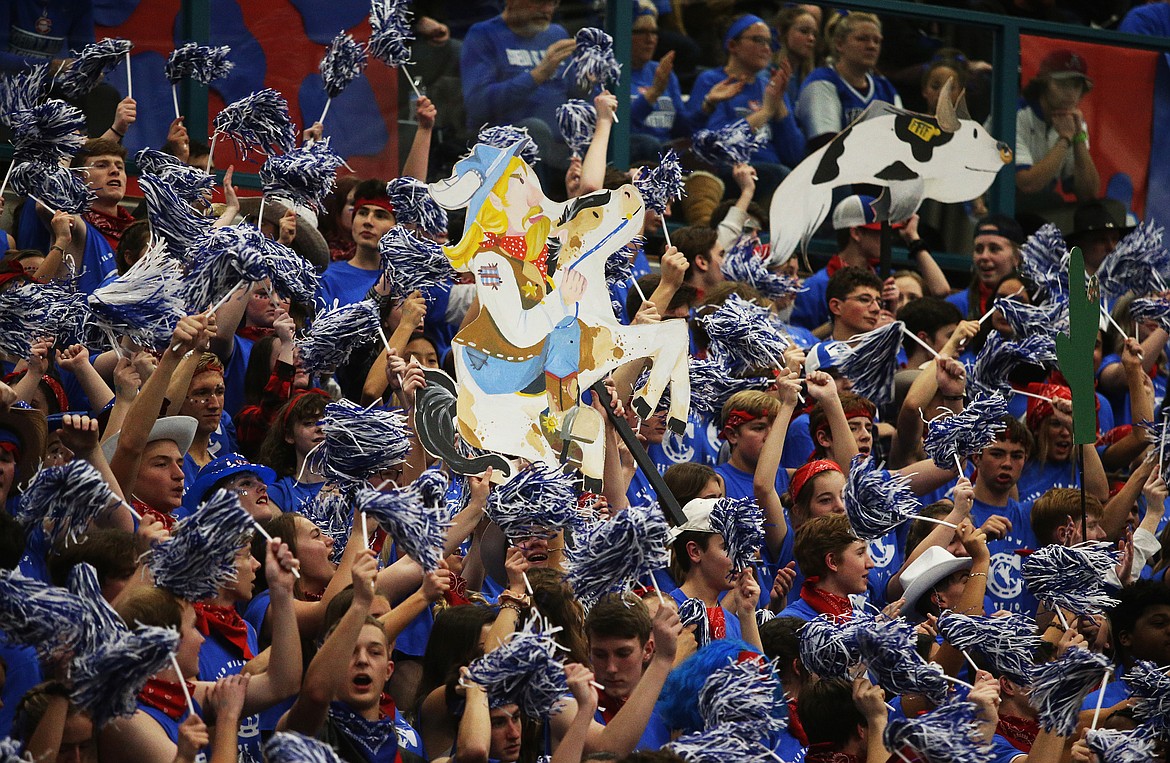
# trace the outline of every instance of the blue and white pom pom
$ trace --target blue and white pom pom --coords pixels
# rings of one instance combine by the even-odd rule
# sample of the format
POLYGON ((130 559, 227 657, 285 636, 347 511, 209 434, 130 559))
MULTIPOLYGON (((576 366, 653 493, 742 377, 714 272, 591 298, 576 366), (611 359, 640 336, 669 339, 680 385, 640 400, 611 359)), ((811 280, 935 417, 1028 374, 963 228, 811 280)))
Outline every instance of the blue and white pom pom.
POLYGON ((394 211, 395 220, 399 224, 414 225, 429 236, 437 238, 447 234, 448 230, 448 218, 447 213, 430 194, 427 184, 415 178, 404 176, 388 181, 386 187, 386 192, 394 211))
POLYGON ((0 75, 0 123, 11 128, 11 119, 17 113, 31 108, 38 104, 46 95, 48 63, 28 67, 18 72, 6 72, 0 75))
POLYGON ((695 626, 694 635, 697 647, 701 648, 710 643, 710 626, 706 606, 701 599, 689 598, 680 604, 678 614, 683 628, 695 626))
POLYGON ((215 177, 202 169, 185 164, 172 155, 150 148, 142 148, 135 156, 135 161, 138 165, 140 173, 154 175, 169 186, 183 200, 191 204, 206 206, 209 202, 210 196, 215 186, 215 177))
POLYGON ((693 135, 692 152, 701 160, 717 167, 728 167, 748 162, 755 153, 767 143, 763 134, 755 132, 743 118, 716 130, 701 129, 693 135))
POLYGON ((795 294, 803 290, 799 279, 770 271, 757 251, 758 241, 753 237, 745 235, 736 240, 731 247, 726 250, 721 266, 721 270, 727 279, 750 285, 766 297, 774 299, 795 294))
POLYGON ((264 745, 264 756, 267 763, 343 763, 333 748, 320 740, 295 732, 275 732, 264 745))
POLYGON ((395 225, 384 234, 379 241, 381 264, 393 297, 403 299, 416 290, 421 291, 425 297, 436 287, 449 287, 458 275, 440 244, 419 237, 401 225, 395 225))
POLYGON ((522 160, 531 166, 535 164, 540 160, 539 151, 536 143, 529 135, 526 127, 518 127, 511 125, 504 125, 500 126, 485 126, 481 128, 477 136, 477 142, 496 148, 508 149, 517 143, 523 144, 518 154, 522 160))
POLYGON ((357 302, 319 312, 310 325, 307 332, 295 339, 295 345, 299 349, 305 370, 311 374, 334 369, 346 363, 354 350, 377 339, 377 332, 380 326, 380 316, 377 304, 370 299, 357 302))
POLYGON ((741 724, 740 728, 754 728, 757 737, 762 738, 781 730, 787 725, 785 719, 775 714, 776 709, 785 706, 776 700, 782 696, 780 681, 772 664, 759 658, 732 662, 712 672, 703 683, 698 695, 698 708, 707 730, 727 724, 741 724))
POLYGON ((332 39, 320 64, 319 69, 326 94, 329 99, 338 97, 352 81, 364 71, 368 61, 367 49, 355 41, 351 35, 342 30, 332 39))
POLYGON ((43 524, 51 545, 74 543, 84 537, 91 523, 106 512, 118 500, 100 472, 88 462, 81 459, 75 459, 60 466, 41 468, 19 498, 18 508, 15 518, 27 527, 43 524))
POLYGON ((1037 286, 1036 294, 1031 296, 1038 301, 1042 299, 1049 301, 1059 298, 1067 299, 1068 291, 1068 270, 1069 254, 1067 246, 1058 228, 1050 223, 1043 226, 1030 236, 1021 248, 1020 273, 1037 286))
POLYGON ((0 740, 0 763, 35 763, 30 753, 22 753, 22 744, 18 741, 9 737, 0 740))
POLYGON ((1008 376, 1020 365, 1027 364, 1049 369, 1057 363, 1054 336, 1046 334, 1037 334, 1017 340, 1006 339, 997 331, 992 331, 988 336, 983 348, 972 365, 967 368, 968 390, 974 394, 990 394, 996 391, 1005 396, 1011 395, 1013 391, 1008 376))
POLYGON ((88 210, 96 200, 96 194, 78 174, 54 163, 50 164, 34 161, 17 164, 11 173, 10 181, 12 191, 17 194, 32 197, 54 210, 63 211, 72 214, 80 214, 88 210))
POLYGON ((1029 617, 1013 613, 998 617, 972 616, 948 610, 939 617, 937 629, 940 635, 954 647, 961 650, 980 653, 991 666, 996 674, 1005 675, 1020 685, 1030 685, 1035 664, 1035 656, 1041 642, 1036 633, 1036 622, 1029 617))
POLYGON ((854 393, 871 401, 880 408, 892 402, 894 397, 894 377, 898 369, 898 354, 902 344, 904 325, 900 320, 855 336, 847 340, 851 350, 836 364, 840 373, 852 381, 854 393))
POLYGON ((1059 608, 1079 615, 1096 614, 1116 605, 1118 601, 1110 596, 1106 578, 1120 560, 1120 554, 1106 542, 1084 542, 1072 547, 1050 544, 1028 555, 1022 562, 1021 573, 1025 584, 1032 595, 1052 610, 1059 608))
POLYGON ((1119 241, 1116 247, 1103 260, 1097 272, 1102 295, 1111 303, 1128 293, 1140 296, 1165 290, 1166 279, 1170 279, 1170 254, 1163 244, 1163 228, 1151 220, 1141 224, 1119 241))
POLYGON ((252 518, 242 507, 236 493, 221 489, 216 491, 193 512, 175 525, 170 538, 153 546, 147 557, 147 563, 153 575, 154 585, 190 602, 202 601, 215 596, 223 586, 235 579, 236 571, 235 559, 242 546, 248 542, 255 525, 252 518))
POLYGON ((880 467, 872 456, 857 455, 853 458, 843 493, 845 511, 855 534, 861 539, 872 540, 881 537, 899 525, 918 516, 921 506, 910 486, 910 477, 890 472, 880 467))
POLYGON ((1170 298, 1158 295, 1133 299, 1129 306, 1130 314, 1135 323, 1152 322, 1165 330, 1170 330, 1170 298))
POLYGON ((345 162, 330 148, 329 139, 325 138, 288 151, 282 155, 269 155, 259 173, 264 194, 279 197, 321 213, 325 199, 335 188, 337 169, 345 162))
POLYGON ((1148 724, 1154 725, 1165 736, 1170 730, 1170 677, 1165 668, 1148 661, 1138 660, 1125 673, 1125 682, 1133 702, 1133 713, 1136 718, 1148 724))
POLYGON ((941 414, 927 422, 927 432, 923 440, 924 451, 939 468, 948 470, 957 466, 957 460, 977 454, 996 439, 997 434, 1004 429, 1003 419, 1008 413, 1007 403, 1001 395, 993 394, 973 398, 959 414, 949 413, 941 414))
POLYGON ((752 736, 753 728, 740 728, 738 724, 725 724, 714 728, 681 736, 663 747, 689 763, 725 763, 729 761, 739 761, 743 763, 764 763, 775 760, 774 753, 752 736))
POLYGON ((655 570, 666 568, 670 562, 667 548, 669 527, 657 505, 645 506, 631 505, 608 521, 594 523, 576 531, 568 555, 566 578, 581 604, 588 609, 608 593, 630 591, 655 570))
MULTIPOLYGON (((429 572, 436 569, 443 557, 444 544, 451 522, 444 495, 440 493, 437 501, 433 491, 425 490, 416 483, 383 492, 366 488, 357 493, 355 510, 375 519, 394 541, 397 549, 419 563, 423 570, 429 572)), ((420 480, 429 479, 426 475, 438 473, 432 470, 420 476, 420 480)))
POLYGON ((543 630, 539 616, 534 614, 524 628, 514 633, 509 641, 472 662, 468 668, 470 680, 482 687, 488 696, 489 706, 494 708, 509 704, 517 704, 523 714, 531 718, 547 719, 557 711, 559 700, 569 693, 558 654, 559 647, 552 637, 555 630, 543 630))
POLYGON ((672 148, 660 157, 658 166, 642 172, 635 180, 634 184, 642 195, 645 207, 663 215, 669 204, 684 197, 685 193, 682 169, 677 155, 672 148))
POLYGON ((614 53, 612 37, 603 30, 592 27, 585 27, 577 31, 575 38, 576 46, 568 60, 562 76, 566 79, 573 78, 580 89, 590 93, 597 86, 605 87, 606 82, 620 80, 621 68, 614 53))
POLYGON ((114 335, 127 335, 144 348, 160 352, 167 347, 177 324, 187 313, 183 296, 182 269, 180 263, 166 254, 163 242, 159 241, 151 245, 143 256, 123 274, 94 290, 86 300, 91 323, 114 335))
POLYGON ((304 502, 296 511, 305 515, 321 530, 323 534, 334 541, 330 557, 335 564, 339 563, 351 533, 353 514, 353 500, 349 490, 328 489, 319 491, 312 500, 304 502))
POLYGON ((579 512, 577 501, 577 481, 573 475, 566 474, 541 462, 533 462, 506 483, 491 491, 485 511, 490 519, 497 524, 508 539, 513 541, 539 534, 554 533, 559 530, 583 527, 585 516, 579 512))
POLYGON ((0 351, 12 357, 26 358, 30 356, 32 343, 39 338, 54 333, 46 330, 53 314, 53 306, 50 301, 52 292, 34 283, 20 283, 0 292, 0 351))
MULTIPOLYGON (((607 256, 604 270, 607 287, 611 290, 617 287, 627 284, 632 277, 635 258, 644 245, 644 238, 636 235, 631 242, 607 256)), ((619 304, 615 308, 615 316, 620 318, 624 313, 624 307, 619 304)))
POLYGON ((231 51, 229 46, 202 46, 192 42, 188 42, 171 52, 164 68, 164 73, 171 85, 176 85, 186 78, 190 78, 203 85, 207 85, 230 74, 235 65, 228 59, 231 51))
POLYGON ((50 164, 59 163, 75 155, 85 143, 85 118, 81 110, 61 100, 51 99, 6 117, 11 128, 14 157, 21 161, 36 161, 50 164))
POLYGON ((42 660, 51 660, 74 650, 79 643, 93 643, 100 639, 100 635, 88 630, 94 627, 88 605, 77 596, 64 589, 24 576, 17 570, 0 570, 0 619, 3 623, 4 640, 8 643, 34 647, 42 660))
POLYGON ((260 282, 270 275, 265 255, 267 238, 253 225, 243 223, 211 229, 186 251, 188 272, 184 280, 184 298, 190 313, 202 312, 241 285, 260 282))
POLYGON ((771 369, 784 367, 784 353, 791 344, 772 319, 770 310, 743 299, 733 292, 715 311, 702 316, 698 319, 710 338, 709 355, 735 373, 742 373, 757 369, 771 369))
POLYGON ((799 631, 799 656, 806 669, 824 678, 850 678, 854 669, 862 660, 854 636, 855 630, 871 617, 855 611, 848 620, 828 614, 821 614, 806 623, 799 631))
POLYGON ((1149 727, 1141 726, 1127 731, 1104 729, 1090 729, 1085 732, 1085 741, 1091 751, 1096 754, 1101 763, 1147 763, 1155 759, 1155 743, 1158 735, 1149 727))
POLYGON ((265 238, 263 256, 266 263, 273 290, 284 298, 305 305, 312 304, 319 287, 319 278, 312 264, 293 249, 277 241, 265 238))
POLYGON ((329 479, 344 483, 360 482, 374 474, 402 463, 410 450, 409 431, 406 416, 400 412, 376 408, 364 408, 346 399, 342 399, 326 406, 321 424, 324 440, 309 454, 306 464, 308 469, 329 479))
POLYGON ((185 199, 181 197, 169 183, 154 175, 144 171, 139 177, 140 186, 143 192, 152 234, 165 241, 171 256, 180 261, 186 261, 188 251, 211 232, 213 221, 194 212, 185 199))
POLYGON ((179 645, 179 633, 174 629, 144 626, 132 632, 124 633, 115 640, 109 640, 94 652, 74 661, 71 675, 73 686, 70 700, 89 714, 96 728, 100 728, 113 719, 132 716, 137 710, 137 697, 149 678, 169 665, 179 645))
POLYGON ((691 411, 708 420, 714 420, 718 418, 725 402, 736 392, 748 390, 762 391, 767 389, 775 383, 773 378, 765 376, 739 377, 721 360, 691 358, 688 363, 692 389, 701 389, 705 393, 701 395, 691 395, 691 411))
POLYGON ((916 652, 916 633, 914 625, 903 619, 864 619, 853 625, 852 630, 859 654, 882 688, 894 694, 920 693, 924 695, 937 705, 943 704, 949 697, 949 686, 942 668, 936 664, 927 662, 916 652))
POLYGON ((979 717, 978 707, 972 702, 951 702, 916 718, 896 718, 891 720, 884 731, 883 740, 886 748, 898 754, 910 750, 916 755, 914 759, 952 763, 985 763, 991 756, 991 745, 983 740, 982 731, 983 720, 979 717))
POLYGON ((1069 333, 1070 320, 1067 298, 1057 298, 1052 301, 1037 305, 1029 304, 1013 298, 998 298, 995 303, 995 307, 1012 329, 1013 336, 1024 337, 1040 333, 1050 334, 1069 333))
POLYGON ((290 119, 287 102, 279 92, 270 88, 265 88, 229 104, 214 117, 214 133, 227 135, 233 142, 239 155, 244 157, 253 149, 268 155, 293 150, 296 142, 296 130, 290 119))
POLYGON ((735 577, 740 571, 751 568, 758 559, 759 551, 764 541, 763 514, 755 498, 722 498, 716 501, 711 511, 710 520, 712 529, 723 537, 726 552, 732 563, 729 579, 735 577))
POLYGON ((1060 736, 1070 736, 1075 730, 1082 702, 1096 688, 1100 686, 1107 670, 1112 668, 1108 658, 1080 647, 1072 647, 1060 658, 1037 667, 1033 674, 1029 701, 1032 708, 1037 712, 1040 723, 1043 728, 1060 736))
POLYGON ((66 97, 76 100, 83 97, 93 90, 110 71, 123 61, 133 46, 130 40, 115 38, 106 38, 100 41, 85 46, 80 52, 74 51, 70 57, 72 61, 68 67, 58 73, 55 78, 55 84, 66 97))
POLYGON ((587 101, 579 99, 570 99, 556 108, 556 115, 558 128, 564 141, 571 151, 573 156, 583 157, 588 149, 595 131, 597 115, 595 107, 587 101))
POLYGON ((411 14, 408 0, 372 0, 369 20, 371 28, 371 34, 368 44, 369 54, 391 67, 398 67, 409 63, 411 56, 410 43, 415 39, 411 30, 411 14))
POLYGON ((89 608, 89 620, 92 625, 77 643, 76 651, 81 654, 88 653, 97 649, 99 645, 128 631, 125 623, 103 596, 97 573, 94 567, 88 563, 80 562, 71 569, 67 581, 67 589, 89 608), (92 641, 86 640, 89 635, 94 636, 92 641))

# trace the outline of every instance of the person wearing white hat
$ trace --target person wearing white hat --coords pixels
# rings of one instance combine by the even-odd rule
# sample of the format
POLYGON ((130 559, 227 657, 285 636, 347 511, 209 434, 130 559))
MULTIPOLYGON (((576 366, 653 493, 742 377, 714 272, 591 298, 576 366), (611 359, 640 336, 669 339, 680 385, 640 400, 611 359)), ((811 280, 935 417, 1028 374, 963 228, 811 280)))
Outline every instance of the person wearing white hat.
POLYGON ((745 570, 735 577, 731 577, 732 563, 727 554, 722 536, 711 527, 711 514, 718 500, 714 498, 696 498, 682 507, 687 522, 671 529, 669 537, 672 550, 670 568, 671 575, 680 586, 669 593, 680 606, 688 599, 698 599, 705 605, 711 638, 742 639, 759 647, 759 638, 754 609, 761 593, 753 570, 745 570))

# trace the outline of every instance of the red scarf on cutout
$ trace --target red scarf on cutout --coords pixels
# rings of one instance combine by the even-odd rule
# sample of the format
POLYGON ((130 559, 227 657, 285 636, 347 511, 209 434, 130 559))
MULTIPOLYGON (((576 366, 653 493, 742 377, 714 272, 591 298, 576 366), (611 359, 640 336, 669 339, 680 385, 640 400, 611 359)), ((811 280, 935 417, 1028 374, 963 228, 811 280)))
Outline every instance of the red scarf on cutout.
POLYGON ((819 614, 829 614, 841 618, 849 618, 853 610, 852 604, 847 597, 842 597, 822 589, 816 588, 816 584, 820 582, 819 576, 813 576, 806 579, 800 590, 800 598, 804 601, 819 614))
POLYGON ((1007 715, 1001 715, 997 724, 996 733, 1008 740, 1015 748, 1023 752, 1030 752, 1039 731, 1039 724, 1037 720, 1007 715))
POLYGON ((196 614, 196 627, 204 636, 208 636, 213 631, 235 646, 246 661, 254 657, 248 644, 248 632, 246 623, 234 607, 213 605, 205 603, 193 603, 196 614))
MULTIPOLYGON (((177 683, 150 677, 138 695, 138 700, 143 704, 158 710, 174 720, 179 720, 189 709, 181 686, 177 683)), ((193 684, 187 681, 187 691, 193 693, 195 688, 193 684)))

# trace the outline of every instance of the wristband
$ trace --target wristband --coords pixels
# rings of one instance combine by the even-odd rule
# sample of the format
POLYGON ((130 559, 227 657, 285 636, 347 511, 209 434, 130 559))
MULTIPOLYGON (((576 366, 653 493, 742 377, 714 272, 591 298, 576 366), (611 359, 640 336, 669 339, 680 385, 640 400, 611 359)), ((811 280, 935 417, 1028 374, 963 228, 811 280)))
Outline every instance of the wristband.
POLYGON ((977 577, 982 576, 980 577, 988 578, 987 573, 983 572, 972 572, 974 573, 969 573, 968 577, 977 577))
POLYGON ((48 251, 50 252, 56 249, 61 251, 63 255, 67 253, 66 252, 63 247, 55 244, 50 247, 48 251))
POLYGON ((111 126, 109 129, 116 134, 119 138, 120 139, 125 137, 125 133, 121 132, 118 131, 115 127, 111 126))
POLYGON ((1072 139, 1062 135, 1058 137, 1057 143, 1058 145, 1061 141, 1065 142, 1068 147, 1072 147, 1072 139))
POLYGON ((505 603, 500 605, 500 610, 509 609, 514 610, 517 614, 518 617, 523 615, 522 609, 518 605, 511 603, 505 603))
POLYGON ((928 251, 928 246, 920 238, 908 244, 908 252, 910 256, 917 256, 917 255, 928 251))
POLYGON ((1088 135, 1086 131, 1082 130, 1076 134, 1072 140, 1073 143, 1087 143, 1088 135))

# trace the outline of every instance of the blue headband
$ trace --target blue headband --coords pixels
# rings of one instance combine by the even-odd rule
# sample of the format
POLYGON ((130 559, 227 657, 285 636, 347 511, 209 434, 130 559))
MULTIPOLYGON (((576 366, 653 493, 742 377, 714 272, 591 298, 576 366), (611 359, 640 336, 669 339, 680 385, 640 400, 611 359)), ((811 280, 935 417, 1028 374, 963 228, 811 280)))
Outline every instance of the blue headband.
POLYGON ((759 23, 767 23, 761 18, 751 14, 747 14, 732 24, 725 36, 723 42, 725 49, 728 49, 730 42, 744 32, 749 27, 759 23))

